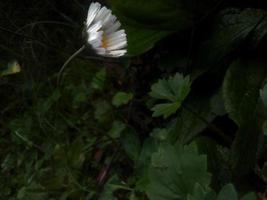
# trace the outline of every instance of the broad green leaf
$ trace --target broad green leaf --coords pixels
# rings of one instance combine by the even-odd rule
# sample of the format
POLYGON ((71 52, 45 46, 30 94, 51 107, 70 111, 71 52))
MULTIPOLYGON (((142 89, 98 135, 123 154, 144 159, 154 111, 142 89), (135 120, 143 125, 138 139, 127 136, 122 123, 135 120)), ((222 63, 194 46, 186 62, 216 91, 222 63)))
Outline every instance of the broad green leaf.
POLYGON ((141 22, 145 26, 159 30, 179 30, 187 28, 192 22, 192 14, 186 7, 183 0, 160 0, 156 1, 150 0, 143 1, 145 0, 109 0, 113 8, 114 12, 118 15, 122 17, 126 17, 134 22, 141 22))
MULTIPOLYGON (((262 86, 263 82, 267 75, 267 70, 264 63, 260 61, 254 60, 238 60, 233 62, 228 70, 224 80, 223 87, 223 92, 225 104, 225 107, 231 118, 239 125, 243 119, 253 114, 258 103, 259 97, 259 91, 262 86)), ((263 94, 263 90, 261 93, 263 94)))
POLYGON ((167 78, 169 79, 161 79, 156 83, 151 86, 151 89, 150 96, 156 99, 163 100, 167 101, 169 103, 165 103, 157 104, 150 110, 154 111, 153 115, 154 117, 163 116, 166 118, 172 114, 175 113, 189 93, 191 84, 190 80, 188 76, 184 77, 184 76, 178 73, 177 73, 172 77, 167 78))
POLYGON ((263 21, 262 21, 266 14, 265 10, 257 9, 250 9, 252 8, 245 9, 241 9, 227 8, 218 14, 215 20, 214 26, 212 28, 212 34, 209 36, 207 41, 205 41, 199 51, 197 64, 201 67, 214 67, 214 65, 218 65, 219 61, 220 63, 224 57, 235 50, 248 39, 249 36, 254 36, 255 32, 264 32, 256 29, 262 25, 263 21))
POLYGON ((127 47, 127 55, 132 56, 140 55, 140 54, 144 53, 153 48, 155 44, 163 38, 171 34, 171 32, 169 31, 156 30, 143 28, 141 25, 137 26, 124 24, 123 28, 124 27, 126 31, 127 37, 128 46, 127 47))
POLYGON ((131 93, 122 92, 118 92, 113 96, 112 101, 112 103, 115 107, 119 107, 126 104, 133 98, 133 94, 131 93))
POLYGON ((187 199, 187 196, 194 193, 194 188, 195 184, 199 184, 206 190, 210 183, 211 176, 207 171, 207 163, 206 156, 202 155, 199 155, 196 149, 193 145, 183 147, 179 146, 174 146, 166 145, 160 148, 158 152, 153 154, 151 164, 149 170, 149 184, 146 190, 149 199, 156 200, 182 200, 187 199))
POLYGON ((131 0, 109 0, 108 2, 111 4, 113 12, 117 15, 122 23, 123 28, 126 30, 128 43, 128 55, 137 55, 145 52, 152 48, 156 42, 165 37, 171 33, 175 30, 182 30, 187 28, 191 25, 192 21, 192 17, 190 12, 185 9, 182 1, 164 0, 153 1, 151 0, 146 1, 140 0, 135 1, 131 0))
POLYGON ((151 86, 151 92, 149 93, 151 97, 158 99, 165 99, 174 102, 179 101, 183 101, 186 97, 190 91, 190 88, 191 84, 189 76, 183 76, 182 74, 176 73, 173 77, 169 77, 166 81, 166 79, 161 79, 156 83, 151 86))
POLYGON ((238 200, 238 196, 236 191, 233 185, 232 184, 228 184, 224 186, 221 190, 218 195, 217 200, 238 200))
POLYGON ((260 137, 262 132, 262 123, 267 117, 266 110, 263 106, 260 97, 259 91, 262 87, 266 78, 267 72, 266 63, 259 60, 252 60, 245 59, 241 60, 238 60, 232 63, 226 74, 223 85, 223 94, 225 103, 225 107, 231 119, 232 119, 240 126, 232 147, 232 162, 234 168, 238 174, 246 173, 254 167, 256 160, 256 155, 260 137))

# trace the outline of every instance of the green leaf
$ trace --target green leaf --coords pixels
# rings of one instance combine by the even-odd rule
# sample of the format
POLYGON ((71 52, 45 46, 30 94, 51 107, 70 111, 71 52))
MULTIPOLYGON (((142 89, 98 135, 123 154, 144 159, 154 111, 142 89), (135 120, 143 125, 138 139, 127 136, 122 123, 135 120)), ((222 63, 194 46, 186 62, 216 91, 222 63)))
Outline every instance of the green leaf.
POLYGON ((156 141, 155 142, 154 138, 149 137, 148 139, 147 137, 143 143, 143 144, 138 160, 138 164, 142 166, 143 167, 147 167, 149 165, 151 157, 151 155, 157 151, 158 147, 156 141))
POLYGON ((156 1, 150 0, 143 1, 145 0, 109 0, 115 13, 121 17, 126 17, 133 22, 137 23, 137 22, 141 23, 145 26, 158 30, 180 30, 188 27, 192 22, 192 14, 186 7, 183 1, 179 0, 175 1, 171 0, 160 0, 156 1))
POLYGON ((228 184, 224 186, 221 190, 218 195, 217 200, 238 200, 238 196, 236 191, 233 185, 232 184, 228 184))
POLYGON ((93 87, 94 89, 102 91, 104 87, 106 80, 106 70, 105 68, 101 68, 103 69, 99 70, 93 78, 91 82, 92 89, 93 87))
POLYGON ((174 76, 167 79, 161 79, 156 83, 151 86, 151 92, 149 93, 151 97, 156 98, 154 99, 166 100, 169 102, 155 105, 151 110, 154 111, 153 115, 154 117, 163 116, 166 118, 177 111, 184 99, 186 98, 190 91, 191 82, 188 76, 184 77, 184 76, 178 73, 177 72, 174 76))
POLYGON ((159 141, 165 141, 168 137, 169 132, 168 131, 167 129, 162 129, 157 128, 153 129, 153 130, 150 135, 154 138, 159 141))
POLYGON ((151 160, 152 155, 158 150, 158 145, 155 139, 151 137, 147 138, 146 138, 141 149, 136 166, 137 181, 136 182, 136 190, 143 192, 144 192, 145 189, 149 182, 148 175, 148 170, 151 160))
POLYGON ((139 200, 139 199, 135 194, 133 191, 130 195, 129 200, 139 200))
POLYGON ((40 115, 40 116, 45 114, 49 112, 48 111, 53 107, 53 105, 57 103, 61 97, 61 92, 57 89, 52 92, 54 93, 51 93, 49 97, 44 99, 40 99, 38 103, 35 107, 35 112, 38 114, 36 115, 40 115))
POLYGON ((80 170, 85 160, 84 145, 84 143, 81 137, 79 137, 73 141, 69 147, 67 155, 68 155, 68 160, 71 167, 75 169, 80 170))
POLYGON ((127 40, 128 44, 127 49, 127 55, 130 56, 136 56, 146 52, 154 47, 155 44, 163 38, 169 35, 170 35, 171 31, 163 31, 143 28, 141 25, 127 25, 127 23, 125 23, 123 27, 125 29, 127 36, 127 40))
POLYGON ((178 101, 183 101, 190 91, 190 87, 191 85, 189 76, 184 77, 182 74, 177 73, 173 76, 166 80, 167 79, 161 79, 156 83, 151 86, 151 92, 149 93, 151 97, 158 99, 165 99, 173 102, 178 101))
POLYGON ((98 119, 98 122, 103 123, 108 121, 111 120, 112 108, 110 104, 106 101, 98 101, 97 103, 96 101, 95 108, 94 116, 97 121, 98 119))
POLYGON ((262 133, 262 123, 267 117, 266 109, 264 108, 260 99, 259 91, 265 81, 267 73, 266 63, 259 60, 238 60, 232 63, 226 74, 223 85, 223 94, 225 103, 225 107, 230 117, 240 126, 232 147, 232 164, 237 174, 246 173, 253 168, 256 162, 256 156, 260 137, 262 133))
POLYGON ((139 161, 138 160, 141 149, 141 145, 140 140, 137 134, 134 130, 127 128, 122 134, 120 139, 123 147, 128 156, 135 162, 139 161))
POLYGON ((208 190, 202 187, 200 184, 196 183, 194 189, 193 194, 189 194, 187 197, 187 200, 215 200, 216 196, 216 193, 214 191, 210 190, 208 190))
POLYGON ((266 77, 267 69, 266 71, 265 63, 255 60, 238 60, 233 62, 228 70, 224 80, 223 87, 223 92, 225 103, 225 107, 231 118, 239 125, 243 119, 253 114, 258 103, 259 97, 259 91, 262 86, 263 82, 266 77))
POLYGON ((170 115, 175 113, 180 106, 181 105, 180 102, 175 102, 177 103, 172 103, 158 104, 154 106, 151 110, 154 111, 152 116, 155 117, 163 116, 165 118, 169 117, 170 115))
POLYGON ((152 162, 149 171, 149 178, 150 182, 146 190, 149 199, 158 200, 180 200, 187 199, 187 196, 194 193, 194 187, 196 183, 200 184, 202 188, 206 189, 209 185, 211 176, 207 171, 207 163, 206 156, 202 155, 199 155, 196 149, 193 145, 183 147, 179 146, 173 146, 167 145, 160 148, 158 152, 153 154, 152 162))
POLYGON ((133 94, 132 93, 118 92, 113 96, 112 103, 115 107, 119 107, 126 104, 131 100, 132 100, 133 96, 133 94))
POLYGON ((131 0, 111 0, 107 1, 111 4, 113 11, 119 18, 122 23, 123 28, 126 30, 128 43, 128 55, 137 55, 145 52, 152 48, 156 42, 173 32, 173 30, 182 30, 187 28, 191 25, 192 21, 192 17, 190 12, 185 8, 182 1, 164 0, 157 0, 156 2, 151 0, 146 1, 140 0, 135 1, 131 0))
POLYGON ((203 95, 195 94, 193 90, 191 95, 189 96, 184 107, 180 110, 179 114, 168 126, 170 130, 170 136, 174 142, 177 140, 183 144, 187 144, 202 131, 204 130, 215 117, 225 114, 223 102, 222 97, 220 90, 214 94, 207 94, 203 95))
POLYGON ((112 127, 110 131, 108 133, 111 137, 115 139, 115 138, 119 138, 122 132, 125 130, 126 126, 123 122, 119 121, 114 121, 112 125, 112 127))
MULTIPOLYGON (((230 183, 226 185, 222 188, 217 197, 217 200, 239 200, 238 195, 236 190, 233 184, 230 183)), ((242 198, 239 198, 242 200, 256 200, 258 199, 255 194, 255 193, 250 192, 250 193, 245 194, 242 198)))
POLYGON ((242 197, 241 200, 257 200, 258 199, 255 193, 251 192, 247 194, 242 197))
POLYGON ((207 155, 208 163, 208 168, 210 173, 214 174, 214 175, 212 179, 212 183, 213 189, 217 190, 221 188, 221 186, 227 184, 231 180, 232 176, 231 172, 229 169, 228 159, 229 157, 229 152, 228 148, 224 147, 218 145, 216 141, 208 137, 203 136, 199 136, 193 141, 196 141, 198 146, 199 152, 207 155))
POLYGON ((112 175, 114 176, 110 177, 106 184, 105 183, 104 188, 100 195, 99 200, 116 200, 115 196, 113 194, 118 188, 115 186, 114 185, 120 184, 120 181, 117 175, 112 175))
POLYGON ((23 188, 20 188, 17 194, 17 198, 19 199, 23 199, 26 195, 26 189, 28 188, 25 187, 21 187, 23 188))
POLYGON ((219 13, 215 20, 214 26, 212 28, 212 34, 208 37, 209 39, 203 43, 198 54, 198 59, 197 63, 203 67, 212 67, 220 62, 227 55, 232 52, 236 49, 251 36, 253 37, 255 32, 264 32, 261 30, 256 29, 261 26, 263 22, 263 17, 265 17, 266 13, 264 10, 256 9, 238 9, 228 8, 219 13))

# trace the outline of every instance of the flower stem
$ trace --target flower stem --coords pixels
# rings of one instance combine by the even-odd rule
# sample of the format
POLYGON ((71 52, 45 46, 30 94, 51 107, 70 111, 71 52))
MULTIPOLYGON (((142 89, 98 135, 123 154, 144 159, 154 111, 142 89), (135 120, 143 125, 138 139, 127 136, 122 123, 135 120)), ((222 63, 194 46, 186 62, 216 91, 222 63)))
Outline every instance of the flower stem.
POLYGON ((63 74, 66 67, 73 59, 85 49, 85 45, 84 45, 80 48, 73 54, 68 58, 61 68, 58 74, 57 83, 58 87, 60 85, 63 74))

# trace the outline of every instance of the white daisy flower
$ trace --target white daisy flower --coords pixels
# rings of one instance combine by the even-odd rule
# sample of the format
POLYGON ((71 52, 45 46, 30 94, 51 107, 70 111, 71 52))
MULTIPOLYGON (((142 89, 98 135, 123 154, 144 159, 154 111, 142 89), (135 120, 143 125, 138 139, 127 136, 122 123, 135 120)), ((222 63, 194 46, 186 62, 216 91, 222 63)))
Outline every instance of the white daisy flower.
POLYGON ((90 45, 96 52, 99 55, 110 57, 119 57, 125 55, 127 51, 126 47, 127 45, 127 41, 126 34, 124 29, 119 29, 121 25, 120 23, 114 15, 112 15, 111 11, 104 6, 102 7, 99 3, 95 2, 96 3, 91 3, 90 7, 89 7, 87 19, 86 23, 87 41, 90 45))

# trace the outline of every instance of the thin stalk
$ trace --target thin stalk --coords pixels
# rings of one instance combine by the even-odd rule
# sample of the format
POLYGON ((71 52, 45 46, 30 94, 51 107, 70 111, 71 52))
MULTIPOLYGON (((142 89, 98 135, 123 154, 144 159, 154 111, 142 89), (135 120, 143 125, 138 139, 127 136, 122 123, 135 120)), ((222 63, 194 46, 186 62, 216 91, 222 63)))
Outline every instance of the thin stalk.
POLYGON ((85 49, 85 45, 84 45, 73 54, 68 58, 61 68, 58 74, 57 84, 59 87, 61 80, 62 76, 67 65, 77 56, 85 49))

